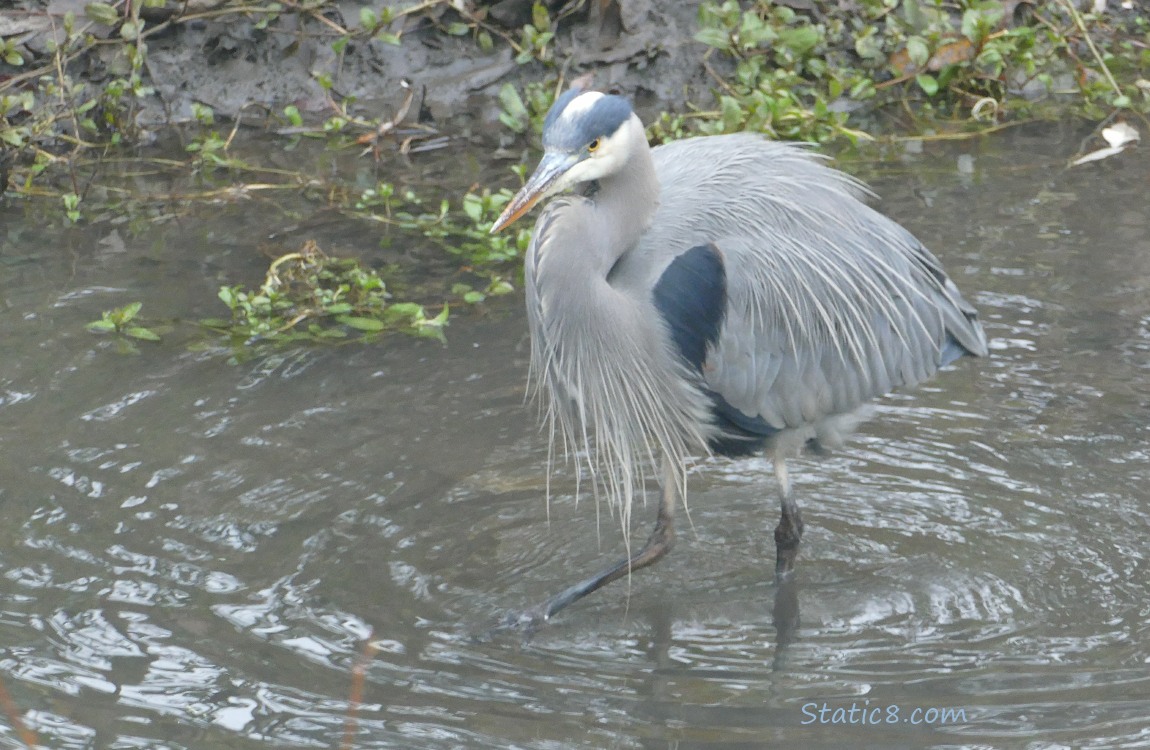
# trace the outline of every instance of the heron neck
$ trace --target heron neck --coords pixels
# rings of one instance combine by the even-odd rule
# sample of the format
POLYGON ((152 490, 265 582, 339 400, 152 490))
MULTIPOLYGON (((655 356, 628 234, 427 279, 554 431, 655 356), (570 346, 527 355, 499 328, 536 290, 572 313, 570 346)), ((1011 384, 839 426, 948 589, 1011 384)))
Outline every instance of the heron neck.
POLYGON ((606 272, 625 254, 636 246, 650 225, 658 207, 660 188, 650 150, 642 128, 635 128, 636 142, 632 144, 632 155, 626 167, 613 175, 600 179, 598 189, 592 199, 601 219, 598 225, 606 233, 601 245, 605 254, 606 272))

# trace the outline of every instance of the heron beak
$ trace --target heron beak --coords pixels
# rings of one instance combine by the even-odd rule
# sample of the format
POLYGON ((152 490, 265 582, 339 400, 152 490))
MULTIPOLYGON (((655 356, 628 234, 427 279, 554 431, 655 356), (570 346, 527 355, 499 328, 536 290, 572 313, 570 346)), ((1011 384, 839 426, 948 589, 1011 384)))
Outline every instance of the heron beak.
POLYGON ((525 185, 512 199, 491 228, 490 233, 499 232, 517 220, 542 199, 560 191, 564 186, 559 181, 563 174, 578 162, 578 157, 571 153, 545 153, 539 164, 525 185))

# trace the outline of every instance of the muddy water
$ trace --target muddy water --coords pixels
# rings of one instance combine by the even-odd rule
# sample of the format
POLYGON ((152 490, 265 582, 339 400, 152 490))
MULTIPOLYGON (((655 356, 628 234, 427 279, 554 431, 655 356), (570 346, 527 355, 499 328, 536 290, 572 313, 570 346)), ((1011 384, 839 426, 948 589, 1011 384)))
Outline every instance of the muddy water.
MULTIPOLYGON (((1145 746, 1150 743, 1150 580, 1147 565, 1150 464, 1150 154, 1136 153, 1070 171, 1063 168, 1084 132, 1049 127, 892 159, 866 173, 884 197, 882 207, 932 246, 983 313, 993 349, 989 360, 963 362, 922 389, 894 396, 845 451, 797 462, 792 470, 808 528, 796 586, 779 597, 772 579, 774 506, 771 472, 762 460, 703 462, 692 474, 692 524, 665 563, 571 608, 529 642, 470 637, 510 609, 530 605, 620 552, 616 523, 576 496, 571 470, 555 474, 549 513, 544 503, 546 448, 522 402, 525 325, 516 299, 452 322, 449 345, 406 339, 229 364, 220 353, 188 351, 181 328, 132 357, 81 329, 102 310, 137 298, 155 318, 216 315, 218 285, 259 278, 254 247, 275 227, 307 210, 282 197, 234 204, 156 224, 138 215, 114 227, 50 236, 20 207, 0 208, 0 328, 0 675, 21 718, 48 747, 648 748, 1145 746), (364 676, 359 706, 353 705, 358 664, 364 676)), ((358 242, 337 222, 309 232, 327 247, 358 242)), ((0 748, 21 746, 7 716, 0 715, 0 748)))

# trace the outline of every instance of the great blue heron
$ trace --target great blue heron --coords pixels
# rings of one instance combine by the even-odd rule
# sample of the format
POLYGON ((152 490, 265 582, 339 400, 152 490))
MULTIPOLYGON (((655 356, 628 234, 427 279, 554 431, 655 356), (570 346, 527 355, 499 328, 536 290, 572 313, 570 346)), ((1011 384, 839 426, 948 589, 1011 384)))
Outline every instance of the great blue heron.
POLYGON ((574 192, 549 202, 537 221, 524 264, 533 386, 544 398, 552 439, 583 455, 595 480, 620 515, 626 538, 633 495, 643 487, 646 466, 661 462, 662 497, 654 530, 643 547, 602 572, 572 586, 524 615, 527 622, 546 620, 568 604, 666 555, 674 542, 673 511, 685 494, 687 458, 705 453, 739 456, 764 450, 772 457, 781 499, 781 517, 775 532, 777 577, 786 579, 793 567, 804 525, 790 488, 785 461, 807 445, 834 447, 865 417, 869 402, 895 388, 920 382, 963 355, 985 356, 988 345, 976 315, 933 255, 905 229, 861 202, 866 188, 798 145, 772 142, 753 134, 698 137, 649 148, 642 123, 624 97, 592 91, 579 82, 558 98, 543 122, 543 160, 491 229, 506 228, 540 200, 573 188, 574 192))

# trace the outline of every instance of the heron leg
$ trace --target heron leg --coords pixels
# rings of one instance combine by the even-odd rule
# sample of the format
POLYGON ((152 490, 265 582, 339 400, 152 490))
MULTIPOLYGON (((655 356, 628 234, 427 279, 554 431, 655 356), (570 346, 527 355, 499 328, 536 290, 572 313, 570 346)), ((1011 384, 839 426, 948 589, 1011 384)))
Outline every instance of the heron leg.
POLYGON ((793 572, 804 526, 799 509, 791 494, 790 484, 784 458, 775 456, 775 471, 779 486, 781 502, 781 518, 774 532, 776 547, 776 579, 780 581, 788 577, 793 572))
POLYGON ((632 555, 625 557, 598 573, 570 586, 536 607, 508 618, 503 626, 532 630, 548 620, 562 609, 603 587, 627 575, 657 562, 672 549, 675 539, 673 516, 676 495, 675 478, 669 464, 665 464, 663 488, 655 526, 642 548, 632 555))

